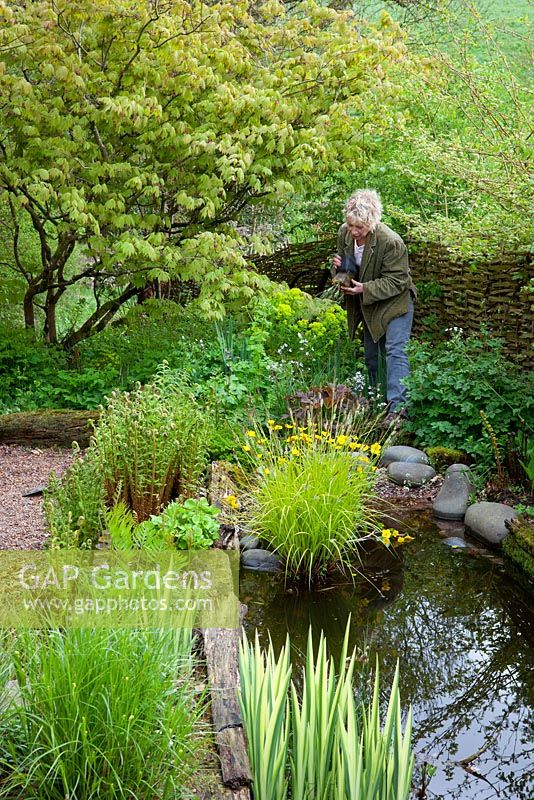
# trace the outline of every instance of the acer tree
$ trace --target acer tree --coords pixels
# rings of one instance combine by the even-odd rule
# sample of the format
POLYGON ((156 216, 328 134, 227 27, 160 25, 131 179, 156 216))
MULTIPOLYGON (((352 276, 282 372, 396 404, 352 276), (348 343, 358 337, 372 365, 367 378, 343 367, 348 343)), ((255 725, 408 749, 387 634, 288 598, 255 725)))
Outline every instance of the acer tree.
POLYGON ((8 247, 3 264, 25 280, 24 312, 26 327, 35 327, 35 303, 44 307, 46 340, 57 342, 57 302, 80 281, 92 280, 94 302, 82 322, 62 339, 67 347, 103 328, 118 310, 151 280, 176 276, 200 283, 199 312, 221 317, 226 300, 245 301, 261 288, 263 279, 247 266, 247 256, 266 247, 259 238, 239 235, 239 215, 253 203, 275 203, 333 168, 357 163, 366 137, 382 134, 401 119, 395 103, 407 53, 400 31, 386 14, 376 27, 367 27, 350 12, 339 12, 308 0, 290 10, 281 2, 223 2, 111 0, 45 0, 29 3, 0 1, 0 203, 8 247), (20 245, 22 232, 29 227, 38 241, 39 263, 27 263, 20 245))

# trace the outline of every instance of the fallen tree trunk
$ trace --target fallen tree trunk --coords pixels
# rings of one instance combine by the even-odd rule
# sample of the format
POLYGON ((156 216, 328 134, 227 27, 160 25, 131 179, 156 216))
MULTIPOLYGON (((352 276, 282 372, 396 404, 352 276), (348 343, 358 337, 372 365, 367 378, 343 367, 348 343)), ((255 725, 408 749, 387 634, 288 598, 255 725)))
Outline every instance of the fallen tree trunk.
POLYGON ((93 430, 92 421, 97 421, 101 412, 97 410, 38 410, 40 411, 14 413, 0 416, 0 444, 9 444, 40 447, 59 446, 69 447, 75 440, 82 448, 88 446, 93 430))

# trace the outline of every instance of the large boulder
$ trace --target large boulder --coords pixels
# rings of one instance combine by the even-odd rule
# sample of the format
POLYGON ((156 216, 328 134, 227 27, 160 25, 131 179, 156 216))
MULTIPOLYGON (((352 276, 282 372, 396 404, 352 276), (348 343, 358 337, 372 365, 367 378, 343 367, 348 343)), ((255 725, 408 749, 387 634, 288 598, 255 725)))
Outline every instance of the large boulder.
POLYGON ((446 471, 442 487, 435 499, 433 503, 433 514, 440 519, 451 520, 463 520, 469 504, 469 496, 473 488, 472 477, 469 468, 462 464, 453 464, 446 471))
POLYGON ((429 464, 430 462, 428 456, 422 451, 413 447, 400 445, 397 445, 386 448, 381 454, 380 463, 381 466, 387 466, 394 462, 429 464))
POLYGON ((387 473, 390 480, 397 484, 414 488, 422 486, 433 478, 436 474, 435 470, 429 465, 422 463, 392 462, 387 469, 387 473))
POLYGON ((507 536, 508 532, 505 522, 514 519, 518 516, 517 512, 509 506, 501 503, 488 502, 484 501, 471 505, 467 510, 465 517, 465 525, 477 538, 494 547, 499 547, 503 539, 507 536))

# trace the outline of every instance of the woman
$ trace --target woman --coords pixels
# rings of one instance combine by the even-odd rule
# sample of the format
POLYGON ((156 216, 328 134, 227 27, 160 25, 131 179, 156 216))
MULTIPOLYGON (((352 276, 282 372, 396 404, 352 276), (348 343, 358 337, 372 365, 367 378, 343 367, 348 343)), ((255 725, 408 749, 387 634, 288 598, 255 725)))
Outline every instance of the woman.
POLYGON ((338 231, 338 252, 333 261, 334 272, 343 269, 353 273, 351 286, 341 286, 346 296, 349 333, 352 340, 359 321, 363 323, 365 361, 372 385, 377 384, 379 356, 385 361, 387 378, 388 423, 393 423, 406 416, 406 389, 401 381, 410 373, 406 349, 410 336, 413 318, 413 302, 416 297, 416 290, 411 278, 407 249, 401 237, 381 222, 382 206, 378 194, 371 190, 359 190, 349 198, 345 206, 345 222, 338 231))

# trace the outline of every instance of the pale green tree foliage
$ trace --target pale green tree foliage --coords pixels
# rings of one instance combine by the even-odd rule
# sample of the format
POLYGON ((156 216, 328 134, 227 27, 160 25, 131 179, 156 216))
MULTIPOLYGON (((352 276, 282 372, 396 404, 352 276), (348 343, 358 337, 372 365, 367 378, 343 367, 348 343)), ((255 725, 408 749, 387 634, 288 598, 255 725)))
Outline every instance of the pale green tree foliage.
POLYGON ((26 279, 25 322, 32 328, 36 297, 44 303, 46 339, 56 341, 56 303, 77 281, 93 279, 96 304, 81 325, 66 336, 67 346, 101 329, 146 281, 177 276, 200 283, 199 312, 220 317, 227 301, 245 301, 261 288, 264 280, 248 268, 246 256, 265 247, 261 240, 238 233, 239 214, 253 203, 275 203, 289 192, 301 189, 327 170, 356 161, 363 136, 379 135, 396 117, 395 99, 408 56, 401 32, 386 14, 375 27, 366 27, 349 11, 339 12, 307 0, 291 10, 275 0, 250 3, 245 0, 149 2, 134 0, 48 0, 28 3, 0 0, 0 188, 11 216, 12 252, 9 264, 26 279), (33 270, 21 258, 17 248, 21 216, 27 215, 40 241, 40 266, 33 270))

